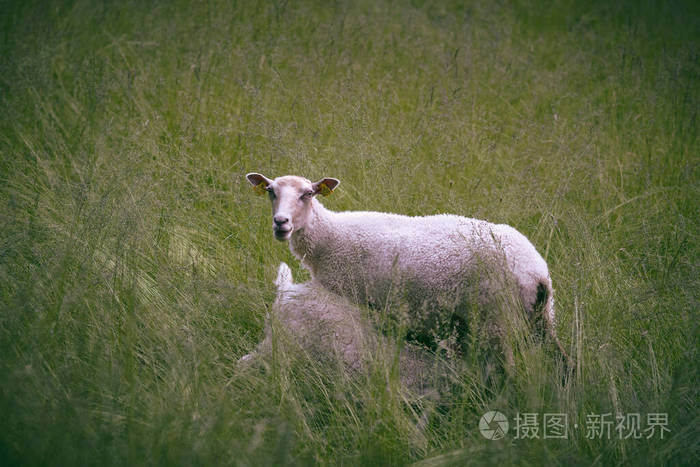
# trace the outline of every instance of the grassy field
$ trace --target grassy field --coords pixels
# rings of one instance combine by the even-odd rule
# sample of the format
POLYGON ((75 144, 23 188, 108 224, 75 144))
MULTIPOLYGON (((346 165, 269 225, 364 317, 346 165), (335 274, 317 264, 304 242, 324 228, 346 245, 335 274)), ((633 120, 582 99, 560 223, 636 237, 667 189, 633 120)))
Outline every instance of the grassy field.
POLYGON ((188 465, 389 464, 650 465, 697 465, 700 461, 699 293, 700 151, 697 116, 700 105, 700 9, 697 2, 498 1, 494 2, 387 1, 193 2, 0 1, 0 464, 91 465, 183 464, 188 465), (308 277, 287 249, 272 237, 269 202, 250 191, 245 172, 339 177, 342 186, 323 203, 333 210, 362 209, 417 215, 446 212, 511 224, 528 236, 548 261, 556 292, 559 337, 578 361, 578 375, 564 388, 557 369, 536 344, 519 348, 515 373, 497 384, 485 384, 476 357, 452 378, 452 395, 437 408, 402 388, 386 356, 377 355, 366 374, 354 375, 280 347, 264 371, 236 364, 262 338, 265 315, 274 298, 273 278, 280 260, 289 263, 299 279, 308 277), (640 414, 643 431, 650 413, 666 413, 669 432, 639 439, 587 435, 589 414, 640 414), (504 440, 486 440, 477 427, 486 410, 501 410, 512 424, 504 440), (539 413, 540 439, 515 439, 514 419, 518 413, 539 413), (544 413, 568 414, 568 439, 542 439, 544 413), (427 427, 418 427, 419 408, 429 414, 427 427))

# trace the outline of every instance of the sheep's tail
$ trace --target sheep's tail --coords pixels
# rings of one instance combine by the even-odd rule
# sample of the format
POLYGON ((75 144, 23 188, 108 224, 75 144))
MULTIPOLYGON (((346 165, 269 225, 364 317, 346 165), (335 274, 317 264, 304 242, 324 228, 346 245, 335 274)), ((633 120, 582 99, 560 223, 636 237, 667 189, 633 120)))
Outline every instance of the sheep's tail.
POLYGON ((293 279, 292 272, 287 263, 281 262, 278 268, 278 272, 276 280, 274 282, 277 288, 278 293, 291 289, 291 287, 293 284, 293 279))
POLYGON ((554 349, 564 366, 565 375, 575 368, 574 363, 559 340, 556 333, 553 289, 551 285, 551 281, 543 281, 538 284, 536 301, 535 306, 535 324, 545 341, 550 340, 554 345, 554 349))

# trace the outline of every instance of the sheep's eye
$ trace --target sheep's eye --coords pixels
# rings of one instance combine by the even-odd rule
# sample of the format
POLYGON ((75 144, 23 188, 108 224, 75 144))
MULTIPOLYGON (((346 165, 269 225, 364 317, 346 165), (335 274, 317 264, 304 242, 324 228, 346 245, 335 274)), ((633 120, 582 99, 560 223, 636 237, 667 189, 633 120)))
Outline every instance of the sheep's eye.
POLYGON ((307 191, 299 198, 302 199, 306 199, 310 198, 313 194, 313 191, 307 191))
POLYGON ((276 196, 273 189, 270 188, 266 191, 268 191, 269 196, 271 200, 273 200, 277 197, 276 196))

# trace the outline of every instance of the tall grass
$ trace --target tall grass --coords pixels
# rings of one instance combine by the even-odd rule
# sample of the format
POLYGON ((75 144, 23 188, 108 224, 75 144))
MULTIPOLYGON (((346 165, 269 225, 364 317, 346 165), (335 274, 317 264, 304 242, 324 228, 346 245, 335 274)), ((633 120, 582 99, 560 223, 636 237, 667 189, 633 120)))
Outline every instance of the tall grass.
POLYGON ((0 400, 0 457, 8 464, 401 464, 422 460, 428 465, 474 462, 532 464, 698 464, 698 214, 700 206, 698 122, 700 12, 695 2, 433 2, 429 1, 289 2, 14 2, 0 1, 0 400), (304 278, 288 248, 271 238, 268 202, 252 195, 243 177, 247 171, 338 177, 343 184, 325 204, 333 210, 367 209, 415 215, 448 212, 508 223, 525 233, 547 258, 555 285, 559 336, 578 361, 578 377, 562 388, 556 367, 536 345, 521 347, 515 373, 497 385, 484 384, 479 361, 473 357, 453 376, 451 397, 436 407, 402 390, 387 355, 358 377, 281 347, 265 371, 240 368, 235 362, 261 339, 264 316, 274 297, 275 266, 284 259, 304 278), (572 427, 567 440, 485 440, 477 429, 480 416, 491 408, 506 413, 567 413, 572 427), (669 433, 648 439, 587 439, 584 427, 588 413, 667 413, 669 433), (418 429, 421 407, 429 410, 428 427, 418 429))

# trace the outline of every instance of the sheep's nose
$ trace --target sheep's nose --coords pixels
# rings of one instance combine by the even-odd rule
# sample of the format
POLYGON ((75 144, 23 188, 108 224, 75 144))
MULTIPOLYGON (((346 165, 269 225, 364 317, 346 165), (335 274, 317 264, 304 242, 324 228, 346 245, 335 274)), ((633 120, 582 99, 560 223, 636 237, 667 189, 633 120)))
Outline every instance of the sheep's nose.
POLYGON ((289 218, 281 215, 275 215, 273 218, 274 222, 279 226, 280 226, 288 222, 289 220, 289 218))

